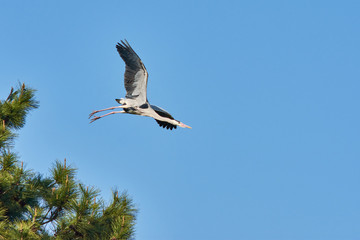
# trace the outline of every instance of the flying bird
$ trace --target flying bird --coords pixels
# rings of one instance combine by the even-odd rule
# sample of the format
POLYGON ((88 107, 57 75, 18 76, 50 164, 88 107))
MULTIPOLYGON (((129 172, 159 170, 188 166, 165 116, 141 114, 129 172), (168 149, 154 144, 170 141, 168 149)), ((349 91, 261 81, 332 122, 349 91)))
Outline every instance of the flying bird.
POLYGON ((121 57, 126 64, 124 76, 124 83, 126 91, 126 95, 125 98, 115 99, 121 105, 104 109, 93 111, 88 118, 91 118, 90 124, 91 123, 103 117, 119 113, 125 113, 151 117, 155 119, 159 126, 171 130, 179 126, 183 128, 192 128, 175 119, 165 110, 157 106, 150 104, 147 98, 147 91, 148 73, 144 65, 139 57, 126 40, 120 42, 116 44, 116 48, 121 57), (101 116, 95 116, 94 114, 105 111, 118 109, 121 108, 121 111, 112 111, 101 116))

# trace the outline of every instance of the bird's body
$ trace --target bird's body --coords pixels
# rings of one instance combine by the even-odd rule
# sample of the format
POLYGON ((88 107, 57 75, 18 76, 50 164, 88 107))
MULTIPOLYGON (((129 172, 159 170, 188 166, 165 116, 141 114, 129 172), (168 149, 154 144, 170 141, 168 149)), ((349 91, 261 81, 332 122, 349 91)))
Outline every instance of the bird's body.
POLYGON ((126 90, 126 94, 125 98, 117 99, 115 100, 122 106, 118 106, 100 110, 94 111, 89 115, 92 117, 91 122, 112 114, 121 113, 126 113, 150 117, 154 118, 160 126, 171 130, 179 126, 185 128, 192 128, 175 119, 167 112, 163 109, 157 106, 149 104, 147 97, 147 91, 148 73, 144 65, 139 57, 131 47, 127 41, 122 41, 116 45, 117 50, 126 64, 124 78, 124 85, 126 90), (99 112, 116 109, 121 107, 124 111, 114 111, 98 117, 93 115, 99 112))

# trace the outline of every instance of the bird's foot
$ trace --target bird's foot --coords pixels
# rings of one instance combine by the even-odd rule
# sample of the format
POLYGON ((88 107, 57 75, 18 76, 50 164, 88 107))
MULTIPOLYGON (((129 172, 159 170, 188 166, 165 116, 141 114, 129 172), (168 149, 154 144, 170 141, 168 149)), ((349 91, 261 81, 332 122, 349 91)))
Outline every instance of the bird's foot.
POLYGON ((91 119, 90 123, 91 123, 101 118, 102 117, 95 116, 91 119))
POLYGON ((95 110, 97 111, 93 111, 93 112, 89 114, 89 118, 90 118, 95 114, 99 112, 100 111, 95 110))

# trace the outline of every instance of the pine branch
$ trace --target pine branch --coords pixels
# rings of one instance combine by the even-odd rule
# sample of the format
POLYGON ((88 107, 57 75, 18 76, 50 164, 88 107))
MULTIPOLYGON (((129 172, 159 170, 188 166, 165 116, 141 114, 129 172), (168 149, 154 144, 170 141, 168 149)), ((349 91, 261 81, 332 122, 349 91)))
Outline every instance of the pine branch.
POLYGON ((0 102, 0 118, 2 121, 2 127, 6 127, 16 129, 18 129, 24 126, 26 114, 30 111, 38 107, 39 102, 35 100, 34 95, 35 90, 30 88, 26 88, 24 83, 19 86, 17 90, 11 89, 10 93, 6 100, 0 102))
POLYGON ((136 210, 126 193, 119 194, 118 190, 114 191, 112 201, 106 205, 99 195, 99 190, 93 187, 89 187, 80 183, 75 179, 76 169, 67 164, 66 158, 63 163, 56 161, 52 168, 50 177, 45 178, 41 175, 25 169, 22 162, 18 161, 18 156, 11 152, 13 140, 15 136, 14 130, 21 128, 25 123, 26 116, 29 111, 38 107, 38 103, 34 98, 34 90, 28 88, 23 84, 16 89, 12 88, 6 100, 0 102, 0 225, 0 239, 105 239, 131 239, 134 233, 134 229, 136 210), (50 226, 54 228, 52 232, 50 226))

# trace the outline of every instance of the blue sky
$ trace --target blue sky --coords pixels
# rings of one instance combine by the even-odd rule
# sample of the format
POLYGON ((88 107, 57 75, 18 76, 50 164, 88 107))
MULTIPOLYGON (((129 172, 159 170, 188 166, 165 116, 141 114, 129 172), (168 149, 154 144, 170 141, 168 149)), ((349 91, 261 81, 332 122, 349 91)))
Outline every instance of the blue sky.
POLYGON ((274 239, 360 239, 359 175, 360 163, 360 116, 359 111, 360 65, 360 1, 192 1, 0 1, 0 82, 0 95, 3 100, 19 80, 36 89, 40 107, 29 115, 16 143, 16 149, 27 167, 46 174, 56 159, 67 158, 69 163, 79 169, 78 177, 83 183, 100 188, 105 199, 109 199, 112 187, 127 190, 139 209, 136 231, 136 239, 178 240, 189 239, 246 239, 251 240, 274 239), (148 96, 150 103, 161 106, 178 119, 194 128, 168 131, 158 127, 155 121, 149 118, 127 115, 109 116, 90 125, 87 117, 91 111, 116 105, 114 99, 125 96, 123 84, 124 64, 115 49, 115 44, 126 37, 143 61, 149 73, 148 96))

